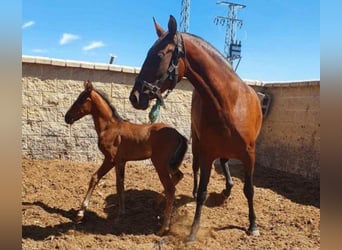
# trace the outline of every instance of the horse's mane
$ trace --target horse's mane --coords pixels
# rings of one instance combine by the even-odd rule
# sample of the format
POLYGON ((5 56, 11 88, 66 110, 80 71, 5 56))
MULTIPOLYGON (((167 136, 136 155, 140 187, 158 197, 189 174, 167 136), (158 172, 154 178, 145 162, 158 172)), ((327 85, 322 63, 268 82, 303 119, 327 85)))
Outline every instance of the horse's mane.
POLYGON ((113 105, 109 100, 108 95, 103 91, 98 89, 94 89, 103 99, 108 105, 110 108, 112 112, 114 118, 118 119, 120 121, 126 121, 126 119, 122 118, 119 114, 116 109, 113 105))
POLYGON ((216 58, 224 64, 230 69, 235 72, 232 67, 231 65, 226 59, 222 53, 209 42, 198 36, 190 33, 181 33, 187 35, 192 39, 199 41, 199 45, 206 49, 212 56, 216 58))

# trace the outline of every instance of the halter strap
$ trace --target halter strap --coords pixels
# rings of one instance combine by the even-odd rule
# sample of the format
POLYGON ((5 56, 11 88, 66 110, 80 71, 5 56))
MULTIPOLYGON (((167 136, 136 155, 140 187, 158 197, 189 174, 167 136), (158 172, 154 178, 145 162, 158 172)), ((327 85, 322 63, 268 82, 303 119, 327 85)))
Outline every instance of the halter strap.
POLYGON ((172 80, 172 76, 173 77, 173 81, 171 86, 169 89, 172 91, 177 83, 179 73, 178 68, 179 59, 181 56, 185 56, 185 52, 184 48, 183 39, 180 33, 178 31, 176 34, 177 40, 177 44, 173 54, 169 68, 167 72, 171 72, 169 74, 169 76, 172 80), (170 75, 174 70, 173 76, 172 75, 170 75))

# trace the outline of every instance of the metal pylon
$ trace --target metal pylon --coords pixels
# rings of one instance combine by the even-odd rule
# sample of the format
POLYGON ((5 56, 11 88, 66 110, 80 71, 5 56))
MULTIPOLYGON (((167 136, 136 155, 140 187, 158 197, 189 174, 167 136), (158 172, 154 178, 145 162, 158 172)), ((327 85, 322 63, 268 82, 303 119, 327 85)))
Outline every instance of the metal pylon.
POLYGON ((247 7, 245 5, 234 3, 222 1, 221 2, 217 2, 217 4, 224 5, 228 7, 228 12, 227 16, 216 16, 214 20, 216 25, 220 24, 221 25, 226 26, 225 43, 224 50, 224 54, 229 62, 233 67, 233 60, 239 59, 238 63, 235 69, 236 70, 238 66, 241 59, 241 41, 238 41, 236 37, 236 32, 237 28, 241 28, 242 24, 243 24, 243 20, 237 18, 237 10, 247 7))
POLYGON ((183 32, 187 32, 189 31, 190 7, 190 0, 182 0, 181 13, 180 31, 183 32))

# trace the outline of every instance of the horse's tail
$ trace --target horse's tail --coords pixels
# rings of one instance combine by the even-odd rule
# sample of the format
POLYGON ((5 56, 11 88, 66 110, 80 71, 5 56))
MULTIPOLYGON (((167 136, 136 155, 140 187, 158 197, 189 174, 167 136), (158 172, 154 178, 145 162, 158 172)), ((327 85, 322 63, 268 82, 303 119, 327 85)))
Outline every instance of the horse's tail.
POLYGON ((169 166, 171 170, 172 171, 176 171, 179 167, 183 160, 188 147, 187 143, 187 139, 181 134, 177 131, 177 132, 179 136, 179 143, 174 153, 169 161, 169 166))

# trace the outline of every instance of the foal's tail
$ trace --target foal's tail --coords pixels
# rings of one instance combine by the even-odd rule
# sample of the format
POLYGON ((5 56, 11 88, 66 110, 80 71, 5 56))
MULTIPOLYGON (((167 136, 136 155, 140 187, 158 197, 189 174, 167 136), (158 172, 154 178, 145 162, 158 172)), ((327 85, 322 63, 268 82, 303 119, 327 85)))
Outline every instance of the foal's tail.
POLYGON ((179 167, 183 160, 183 159, 188 147, 187 143, 187 139, 177 131, 177 132, 179 136, 179 143, 174 153, 169 161, 169 166, 171 169, 171 171, 176 171, 179 167))

